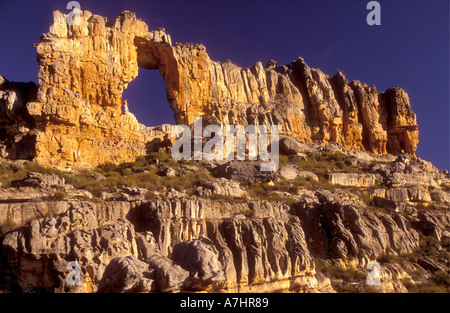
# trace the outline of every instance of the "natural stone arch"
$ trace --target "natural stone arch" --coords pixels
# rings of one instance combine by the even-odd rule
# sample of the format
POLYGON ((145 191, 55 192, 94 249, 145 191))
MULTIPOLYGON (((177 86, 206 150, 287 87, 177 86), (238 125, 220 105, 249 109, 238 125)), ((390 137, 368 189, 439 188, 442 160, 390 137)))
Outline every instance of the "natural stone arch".
POLYGON ((192 125, 196 116, 209 117, 212 122, 221 124, 262 125, 279 125, 281 135, 294 137, 302 142, 323 144, 337 143, 346 148, 359 149, 379 154, 408 152, 414 155, 418 141, 416 117, 411 108, 407 94, 398 87, 380 93, 374 88, 356 81, 349 83, 341 71, 331 78, 319 70, 310 68, 301 57, 290 64, 278 66, 271 60, 264 66, 260 61, 250 68, 242 68, 230 61, 221 63, 210 60, 204 45, 182 44, 172 45, 170 38, 162 28, 149 32, 147 24, 137 18, 135 14, 125 11, 113 20, 82 10, 79 25, 67 25, 67 14, 55 10, 53 23, 48 33, 43 35, 36 47, 39 65, 39 86, 36 99, 26 103, 27 117, 35 127, 30 133, 30 142, 35 142, 29 157, 41 163, 60 167, 93 166, 106 162, 117 163, 131 161, 150 150, 149 143, 170 134, 171 128, 150 128, 140 124, 133 114, 121 114, 122 91, 136 78, 139 68, 158 69, 166 82, 167 99, 174 113, 176 124, 192 125))
POLYGON ((180 123, 180 117, 181 112, 173 91, 179 90, 179 74, 177 66, 177 61, 174 55, 172 46, 170 36, 166 35, 163 29, 158 29, 150 33, 146 38, 135 36, 134 43, 137 49, 137 62, 139 67, 149 70, 158 70, 166 83, 166 94, 168 102, 175 115, 175 119, 177 123, 180 123))

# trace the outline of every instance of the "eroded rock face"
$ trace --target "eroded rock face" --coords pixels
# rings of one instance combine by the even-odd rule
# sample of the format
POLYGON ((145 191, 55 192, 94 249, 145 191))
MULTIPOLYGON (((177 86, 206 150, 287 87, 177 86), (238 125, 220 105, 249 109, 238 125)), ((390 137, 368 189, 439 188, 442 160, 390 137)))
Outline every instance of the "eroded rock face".
MULTIPOLYGON (((308 175, 310 183, 279 191, 276 197, 266 201, 254 194, 249 183, 217 178, 198 189, 196 185, 189 191, 198 191, 200 197, 170 188, 149 200, 142 196, 146 189, 135 187, 116 187, 114 192, 128 195, 125 200, 116 200, 117 196, 107 197, 102 201, 85 197, 81 200, 78 193, 59 176, 32 172, 22 179, 13 181, 10 187, 0 189, 0 290, 29 292, 238 292, 267 292, 280 291, 299 292, 342 291, 339 278, 333 275, 331 265, 344 269, 356 269, 364 276, 356 284, 364 288, 367 263, 376 260, 382 263, 382 283, 379 290, 385 292, 405 291, 404 279, 419 281, 408 276, 420 269, 424 274, 448 270, 448 260, 427 252, 424 241, 429 241, 433 248, 445 252, 448 246, 450 218, 447 198, 439 195, 448 194, 449 178, 447 172, 437 170, 424 162, 401 157, 396 162, 368 165, 368 173, 330 173, 334 186, 327 189, 317 186, 320 182, 308 175), (72 286, 67 282, 68 262, 79 262, 82 276, 80 285, 72 286), (430 180, 412 187, 409 175, 429 174, 430 180), (426 203, 431 200, 435 208, 416 206, 414 202, 426 203), (56 191, 65 191, 64 200, 52 198, 56 191), (387 179, 393 173, 400 175, 396 182, 387 179), (393 257, 403 260, 391 263, 387 260, 393 257), (215 201, 211 194, 221 195, 215 201), (409 258, 419 254, 417 260, 409 258), (363 190, 369 191, 365 198, 363 190)), ((287 164, 278 171, 280 183, 292 183, 297 175, 303 175, 296 164, 287 164)), ((200 171, 200 164, 177 167, 178 171, 200 171)), ((101 175, 92 179, 96 183, 107 178, 101 175)), ((256 183, 260 186, 275 184, 267 181, 256 183)))
POLYGON ((233 211, 224 212, 221 205, 205 201, 173 200, 146 202, 134 209, 134 213, 128 212, 127 217, 133 220, 132 215, 136 217, 135 225, 127 219, 113 217, 114 206, 107 208, 109 219, 101 219, 101 213, 92 204, 84 202, 73 203, 66 212, 58 215, 31 221, 24 226, 6 234, 2 239, 2 277, 7 277, 12 287, 24 292, 38 291, 85 292, 118 292, 200 290, 232 291, 311 290, 318 284, 309 285, 314 280, 314 262, 307 249, 305 235, 297 217, 287 215, 285 206, 273 206, 269 203, 253 203, 252 208, 260 218, 252 220, 233 217, 233 211), (68 273, 67 262, 79 261, 82 275, 81 285, 71 286, 66 279, 68 273), (302 283, 301 277, 309 280, 308 284, 302 283))
POLYGON ((124 12, 112 22, 105 18, 86 11, 82 12, 80 25, 69 26, 66 21, 67 15, 54 11, 54 22, 48 33, 43 35, 36 47, 39 65, 39 88, 36 101, 27 104, 28 112, 35 119, 37 127, 36 146, 36 160, 41 163, 62 166, 74 164, 97 164, 110 161, 117 162, 128 160, 146 152, 145 143, 148 141, 144 126, 139 124, 132 114, 121 114, 121 101, 123 89, 137 76, 137 54, 133 39, 137 36, 147 36, 147 25, 128 12, 124 12))
POLYGON ((35 152, 33 148, 35 141, 35 135, 29 131, 36 126, 27 110, 27 103, 36 99, 38 87, 35 83, 31 82, 27 83, 21 83, 11 82, 2 76, 0 76, 0 157, 9 157, 15 159, 29 159, 33 157, 35 152))
POLYGON ((356 81, 349 83, 342 72, 330 77, 319 70, 310 68, 301 57, 290 64, 278 66, 271 60, 264 66, 260 61, 250 68, 242 68, 229 61, 222 63, 211 61, 203 45, 183 44, 172 45, 170 36, 161 28, 148 32, 148 26, 127 10, 113 20, 82 10, 80 25, 69 26, 63 13, 54 11, 54 23, 48 33, 43 35, 36 47, 39 65, 39 88, 33 97, 28 97, 29 92, 12 94, 15 87, 0 80, 0 115, 3 129, 8 129, 3 121, 12 121, 18 125, 24 121, 33 128, 26 139, 29 151, 22 152, 3 143, 6 157, 15 158, 30 158, 44 164, 62 167, 69 166, 95 165, 106 162, 116 163, 133 160, 153 147, 155 139, 162 141, 166 132, 140 125, 132 113, 121 114, 122 91, 138 76, 138 68, 159 70, 166 83, 167 97, 178 124, 193 124, 195 116, 213 117, 222 124, 280 125, 281 134, 297 138, 300 142, 324 144, 334 142, 348 148, 359 149, 379 154, 408 152, 414 155, 418 141, 417 122, 405 91, 395 87, 379 94, 375 88, 356 81))
MULTIPOLYGON (((171 199, 164 201, 149 201, 125 210, 110 203, 102 210, 87 202, 73 202, 67 210, 61 214, 35 220, 2 236, 1 277, 6 278, 14 290, 25 292, 39 291, 68 292, 164 292, 190 291, 251 292, 292 291, 314 292, 327 289, 316 272, 315 259, 341 260, 347 266, 358 265, 364 267, 372 260, 383 254, 401 255, 413 252, 419 245, 419 231, 440 240, 449 234, 444 231, 448 225, 448 214, 432 213, 420 213, 417 219, 397 213, 384 213, 336 202, 325 193, 317 194, 318 202, 300 201, 291 208, 281 203, 255 202, 234 206, 202 200, 171 199), (70 271, 67 267, 69 261, 78 261, 81 269, 81 283, 72 287, 66 279, 70 271), (253 218, 242 218, 235 214, 243 210, 254 211, 253 218)), ((399 270, 389 273, 389 268, 383 266, 384 274, 399 276, 399 270)), ((432 263, 423 260, 424 267, 432 263)))

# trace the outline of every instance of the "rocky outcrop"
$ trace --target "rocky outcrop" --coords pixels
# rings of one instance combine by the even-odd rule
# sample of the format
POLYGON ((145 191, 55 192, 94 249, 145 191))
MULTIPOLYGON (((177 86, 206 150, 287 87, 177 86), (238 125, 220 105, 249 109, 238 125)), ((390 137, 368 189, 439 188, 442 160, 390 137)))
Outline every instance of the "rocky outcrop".
POLYGON ((413 252, 419 245, 419 231, 438 235, 440 241, 450 219, 444 220, 433 213, 428 213, 416 219, 396 213, 390 214, 361 209, 350 205, 344 205, 328 194, 317 194, 319 202, 300 201, 292 210, 287 206, 267 202, 243 204, 238 208, 224 208, 222 204, 205 201, 174 200, 146 202, 118 215, 114 206, 108 206, 107 219, 101 219, 97 210, 89 202, 74 202, 64 213, 32 221, 24 226, 6 234, 2 242, 2 277, 7 277, 13 289, 24 291, 101 292, 199 291, 203 290, 216 291, 316 291, 320 291, 314 259, 338 259, 349 265, 364 266, 382 254, 405 254, 413 252), (69 272, 66 268, 69 261, 78 261, 81 269, 81 285, 71 286, 66 279, 69 272), (241 218, 234 214, 244 209, 254 211, 252 219, 241 218), (410 224, 421 226, 415 230, 410 224))
POLYGON ((28 112, 35 121, 37 130, 35 159, 40 163, 63 167, 72 164, 97 164, 107 162, 118 162, 130 160, 146 152, 145 144, 153 138, 147 136, 146 128, 138 123, 135 117, 131 113, 121 114, 121 101, 123 89, 137 76, 137 56, 134 41, 135 35, 147 36, 147 25, 129 13, 123 13, 112 23, 106 18, 83 11, 80 24, 69 26, 66 21, 67 15, 54 11, 54 22, 48 33, 43 35, 36 47, 39 65, 39 88, 36 101, 27 104, 28 112))
POLYGON ((318 181, 319 179, 317 175, 311 172, 302 170, 297 167, 299 166, 293 165, 288 165, 281 167, 278 171, 280 177, 286 179, 290 180, 294 179, 298 177, 302 177, 306 179, 314 181, 318 181))
POLYGON ((336 184, 344 186, 374 187, 382 181, 381 175, 374 174, 370 174, 344 173, 328 173, 329 180, 332 184, 336 184))
POLYGON ((35 135, 31 130, 35 127, 35 123, 31 117, 27 109, 27 103, 36 99, 38 88, 34 82, 24 83, 10 82, 0 75, 0 157, 9 157, 13 159, 32 159, 35 155, 35 150, 33 149, 35 142, 35 135))
POLYGON ((167 98, 177 123, 191 125, 198 116, 214 118, 219 124, 266 125, 279 125, 281 134, 297 138, 301 142, 324 144, 332 142, 348 148, 359 149, 379 154, 408 152, 414 155, 418 141, 417 122, 405 91, 396 87, 380 93, 375 89, 357 81, 349 83, 341 71, 331 78, 319 70, 310 68, 301 57, 290 64, 278 66, 272 59, 264 65, 260 62, 249 68, 242 68, 230 61, 223 63, 211 61, 203 45, 183 44, 172 45, 170 36, 162 29, 149 31, 147 25, 132 13, 125 11, 113 21, 86 11, 81 11, 80 24, 68 25, 65 14, 55 10, 53 24, 36 45, 39 67, 39 86, 12 84, 0 79, 0 118, 13 124, 14 128, 1 124, 6 133, 3 139, 3 154, 11 158, 30 158, 44 164, 61 167, 95 165, 107 162, 117 163, 131 161, 169 139, 170 129, 149 128, 139 124, 134 114, 121 112, 122 91, 138 76, 138 69, 159 70, 166 83, 167 98), (11 139, 19 129, 20 138, 11 139))
MULTIPOLYGON (((271 217, 257 220, 245 220, 221 217, 208 208, 209 203, 180 200, 167 202, 146 202, 128 214, 144 221, 135 228, 125 219, 111 219, 101 222, 94 208, 88 203, 75 203, 63 214, 30 222, 25 227, 6 234, 3 240, 3 254, 7 264, 3 267, 14 286, 24 291, 40 290, 59 291, 69 290, 81 292, 102 291, 164 291, 213 289, 218 290, 245 290, 282 289, 297 286, 295 278, 314 274, 314 266, 305 246, 305 238, 298 222, 294 220, 277 221, 271 217), (65 280, 67 262, 75 260, 80 263, 84 283, 71 289, 65 280), (136 238, 146 238, 136 234, 137 230, 150 235, 145 242, 136 238), (156 242, 154 251, 148 255, 148 243, 156 242), (139 262, 132 257, 150 255, 139 262), (142 277, 153 280, 145 282, 142 277), (143 268, 142 261, 148 262, 143 268)), ((266 216, 269 211, 283 209, 257 204, 256 211, 266 216)))
MULTIPOLYGON (((346 173, 337 173, 337 165, 327 175, 334 175, 336 180, 326 181, 322 168, 314 173, 302 170, 302 166, 312 162, 293 155, 293 161, 265 177, 254 176, 254 164, 247 161, 205 161, 192 164, 159 161, 159 168, 175 170, 175 176, 163 176, 153 163, 145 165, 142 160, 113 172, 74 174, 57 172, 53 174, 30 172, 0 188, 0 290, 30 292, 325 292, 366 289, 367 265, 374 261, 382 262, 381 283, 377 290, 385 292, 405 292, 405 280, 420 284, 439 277, 450 265, 444 257, 448 248, 450 222, 448 192, 450 177, 446 171, 439 171, 429 163, 401 155, 392 162, 366 161, 363 153, 356 157, 344 156, 332 146, 310 146, 309 151, 319 157, 332 156, 362 161, 345 167, 346 173), (84 184, 107 185, 112 183, 122 171, 127 174, 119 186, 106 189, 95 197, 88 192, 76 189, 66 182, 84 178, 84 184), (183 173, 198 173, 197 182, 186 190, 170 188, 152 189, 151 185, 139 185, 141 179, 148 179, 156 185, 184 179, 183 173), (67 279, 74 268, 70 262, 78 262, 81 283, 73 286, 67 279), (414 186, 409 175, 430 178, 414 186), (393 184, 394 173, 401 178, 393 184), (127 180, 130 186, 121 186, 127 180), (234 177, 223 178, 228 173, 234 177), (128 180, 135 175, 140 178, 128 180)), ((13 168, 6 175, 18 170, 18 161, 13 168)), ((327 159, 328 166, 336 164, 327 159)))

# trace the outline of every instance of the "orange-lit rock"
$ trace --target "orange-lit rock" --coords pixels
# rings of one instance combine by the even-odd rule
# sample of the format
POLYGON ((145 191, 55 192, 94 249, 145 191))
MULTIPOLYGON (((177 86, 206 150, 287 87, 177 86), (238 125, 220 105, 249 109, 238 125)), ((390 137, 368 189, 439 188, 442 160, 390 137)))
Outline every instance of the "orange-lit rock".
MULTIPOLYGON (((165 132, 143 126, 131 113, 123 114, 121 110, 122 91, 137 77, 139 68, 159 70, 166 83, 167 98, 178 124, 192 124, 196 116, 213 117, 223 124, 279 125, 281 135, 296 137, 300 142, 325 144, 333 141, 347 148, 364 150, 378 154, 409 152, 414 155, 418 141, 417 123, 406 93, 397 87, 378 94, 376 88, 356 81, 348 83, 342 71, 331 77, 318 70, 310 68, 301 57, 289 64, 278 66, 271 60, 264 66, 260 61, 250 68, 242 68, 230 61, 223 63, 211 61, 202 44, 172 44, 170 36, 162 29, 148 31, 148 26, 133 13, 125 11, 113 21, 83 10, 80 25, 69 26, 66 21, 67 15, 55 10, 53 24, 36 45, 39 67, 39 87, 36 95, 20 105, 24 110, 19 112, 29 120, 28 150, 27 158, 57 167, 93 165, 108 162, 118 163, 133 160, 150 149, 155 138, 163 138, 165 132)), ((2 114, 2 119, 17 128, 23 119, 2 114)), ((10 99, 3 95, 0 108, 11 107, 10 99)), ((10 153, 8 157, 17 158, 19 154, 10 153)))

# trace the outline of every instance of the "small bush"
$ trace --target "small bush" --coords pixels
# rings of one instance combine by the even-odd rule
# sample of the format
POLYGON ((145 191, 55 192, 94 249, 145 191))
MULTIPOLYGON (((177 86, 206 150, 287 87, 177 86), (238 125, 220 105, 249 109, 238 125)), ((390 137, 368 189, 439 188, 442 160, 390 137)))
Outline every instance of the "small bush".
POLYGON ((0 164, 0 182, 3 188, 5 188, 9 187, 9 186, 12 181, 21 179, 25 178, 26 174, 26 172, 25 168, 21 168, 13 164, 1 163, 0 164))
POLYGON ((249 209, 246 209, 248 210, 244 210, 244 211, 240 213, 242 214, 247 218, 251 219, 255 217, 255 212, 253 210, 249 209))
POLYGON ((224 202, 231 203, 237 200, 236 199, 236 198, 231 196, 216 194, 218 193, 213 193, 209 196, 209 200, 210 199, 214 201, 224 202))
POLYGON ((120 166, 117 165, 109 162, 102 164, 98 166, 98 168, 102 173, 103 174, 109 175, 114 172, 121 172, 120 166))
POLYGON ((130 168, 126 168, 122 170, 122 175, 131 175, 133 174, 133 170, 130 168))
POLYGON ((152 163, 163 163, 170 167, 176 168, 180 166, 179 162, 173 159, 171 154, 170 153, 162 152, 152 152, 145 157, 147 161, 151 162, 152 163))
POLYGON ((409 280, 403 280, 402 283, 405 286, 409 293, 449 293, 450 291, 448 285, 436 283, 433 279, 422 282, 414 282, 408 279, 409 280))
POLYGON ((442 271, 438 271, 434 273, 432 277, 432 281, 439 285, 443 285, 449 287, 450 285, 450 273, 449 273, 442 271))
POLYGON ((103 197, 104 187, 102 186, 94 186, 88 189, 88 190, 92 195, 97 198, 101 198, 103 197))
POLYGON ((364 286, 367 276, 368 272, 361 270, 349 268, 350 269, 344 269, 338 266, 332 264, 324 260, 316 258, 315 265, 316 263, 316 271, 322 273, 331 280, 332 286, 337 292, 342 293, 372 292, 376 292, 376 289, 367 286, 360 288, 361 285, 364 286))
POLYGON ((323 152, 315 158, 317 159, 315 160, 322 161, 333 161, 337 162, 338 161, 342 162, 346 159, 347 155, 341 152, 325 152, 327 151, 323 152))
POLYGON ((145 199, 148 200, 152 200, 156 198, 158 196, 152 191, 147 191, 144 196, 145 196, 145 199))
POLYGON ((377 260, 380 264, 387 263, 397 263, 401 261, 402 259, 402 257, 394 255, 388 254, 380 254, 382 255, 378 256, 377 260))
POLYGON ((60 201, 64 200, 66 198, 67 194, 65 192, 61 191, 56 191, 53 195, 53 200, 60 201))
POLYGON ((280 153, 279 158, 279 167, 282 167, 289 164, 290 162, 290 158, 288 156, 282 155, 280 153))
POLYGON ((15 229, 20 226, 19 224, 15 222, 8 218, 1 226, 0 224, 0 236, 1 236, 6 233, 14 229, 15 229))
POLYGON ((35 162, 30 162, 25 165, 25 168, 27 172, 36 172, 44 174, 48 174, 50 171, 49 169, 35 162))

